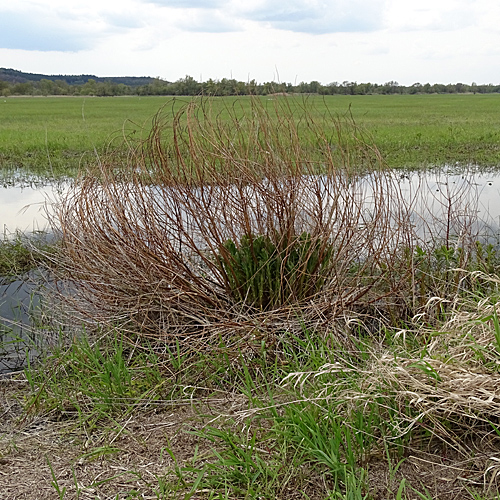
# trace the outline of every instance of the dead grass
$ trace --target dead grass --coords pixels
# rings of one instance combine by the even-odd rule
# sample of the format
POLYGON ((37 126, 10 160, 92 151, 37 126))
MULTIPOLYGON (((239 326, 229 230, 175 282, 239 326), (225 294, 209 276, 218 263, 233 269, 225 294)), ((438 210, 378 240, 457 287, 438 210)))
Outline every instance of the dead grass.
MULTIPOLYGON (((368 312, 374 303, 389 319, 405 315, 412 298, 410 272, 399 249, 412 246, 408 209, 398 195, 398 184, 375 151, 364 143, 352 123, 343 124, 330 115, 330 129, 314 122, 306 109, 291 110, 282 99, 271 109, 256 100, 249 114, 230 108, 223 120, 211 114, 210 103, 190 104, 172 115, 167 110, 158 116, 152 135, 139 147, 131 147, 128 163, 116 165, 114 158, 103 158, 95 170, 84 175, 61 203, 54 226, 60 228, 62 250, 56 259, 65 278, 70 276, 74 290, 72 307, 91 323, 116 325, 134 335, 198 349, 214 348, 222 340, 236 350, 263 339, 271 345, 279 324, 297 333, 304 326, 325 325, 348 311, 368 312), (275 279, 281 283, 280 301, 269 310, 256 307, 244 298, 247 282, 237 282, 238 296, 234 294, 238 263, 226 248, 229 240, 241 251, 244 239, 250 242, 250 258, 257 269, 267 266, 265 258, 260 264, 254 250, 258 237, 266 237, 277 250, 281 267, 275 279), (283 270, 289 266, 301 235, 307 235, 312 244, 289 277, 283 270), (309 265, 314 257, 321 264, 309 265), (164 139, 166 129, 171 140, 164 139)), ((249 281, 260 279, 257 272, 249 281)))
MULTIPOLYGON (((416 318, 416 330, 401 330, 394 336, 391 345, 375 344, 370 352, 369 360, 365 367, 353 366, 351 361, 339 357, 336 363, 327 365, 314 372, 300 372, 291 374, 283 381, 288 385, 292 384, 306 395, 312 386, 317 388, 309 398, 316 404, 342 401, 334 407, 348 415, 365 407, 367 412, 376 404, 391 423, 392 435, 381 436, 380 440, 391 446, 405 440, 403 456, 407 458, 396 477, 408 479, 413 485, 421 483, 433 494, 432 498, 470 498, 473 491, 480 498, 496 498, 500 487, 500 376, 498 372, 500 361, 498 306, 496 295, 479 300, 473 295, 454 302, 448 319, 437 329, 430 329, 416 318), (354 371, 358 373, 361 382, 346 387, 344 380, 336 376, 354 371)), ((498 277, 482 275, 482 279, 498 284, 498 277)))
POLYGON ((159 492, 159 478, 175 479, 175 463, 167 448, 173 453, 178 464, 189 464, 193 457, 193 451, 197 446, 201 458, 209 455, 207 443, 189 433, 202 427, 225 412, 232 405, 239 409, 244 402, 239 398, 232 399, 230 394, 217 399, 173 401, 152 409, 138 411, 124 418, 102 423, 100 427, 89 434, 73 420, 59 421, 57 414, 25 416, 22 404, 23 394, 29 393, 27 385, 19 382, 2 382, 0 386, 0 399, 2 415, 0 422, 0 499, 56 499, 56 489, 52 483, 56 480, 60 489, 66 488, 65 498, 98 498, 103 499, 132 498, 134 490, 142 498, 164 498, 159 492))
MULTIPOLYGON (((22 407, 17 401, 25 389, 18 383, 2 384, 2 418, 0 425, 0 490, 4 499, 53 499, 58 497, 53 482, 57 481, 59 489, 67 488, 63 498, 97 499, 136 498, 182 498, 190 488, 161 493, 161 481, 177 481, 176 467, 190 467, 213 459, 212 444, 190 433, 216 421, 220 427, 231 425, 227 409, 231 406, 236 413, 249 402, 238 395, 234 400, 230 395, 211 401, 186 401, 149 410, 135 412, 123 419, 118 418, 111 423, 104 423, 101 429, 88 434, 73 421, 58 421, 54 418, 39 416, 23 419, 22 407), (192 462, 196 449, 197 459, 192 462)), ((385 455, 371 454, 363 464, 368 472, 367 482, 372 500, 394 499, 402 479, 419 491, 428 491, 431 498, 439 500, 471 500, 471 491, 480 494, 488 489, 493 493, 480 498, 494 498, 498 444, 494 440, 469 438, 451 446, 438 439, 415 442, 405 452, 402 463, 398 465, 400 458, 395 455, 389 463, 385 455)), ((296 471, 297 477, 287 481, 285 486, 274 498, 288 499, 293 498, 324 499, 331 485, 328 478, 318 470, 305 466, 302 471, 296 471)), ((423 498, 408 487, 404 498, 410 500, 423 498)), ((190 497, 194 499, 208 498, 210 491, 201 490, 190 497)), ((236 425, 233 432, 242 432, 236 425)), ((244 426, 256 424, 250 420, 244 426)))

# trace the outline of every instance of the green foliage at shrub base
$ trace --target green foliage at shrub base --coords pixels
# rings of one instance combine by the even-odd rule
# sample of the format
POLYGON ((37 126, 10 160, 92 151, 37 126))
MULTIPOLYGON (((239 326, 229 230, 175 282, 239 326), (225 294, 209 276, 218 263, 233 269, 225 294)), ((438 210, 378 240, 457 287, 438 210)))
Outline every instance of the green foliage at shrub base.
POLYGON ((256 235, 247 234, 242 237, 238 245, 232 240, 227 240, 217 257, 217 261, 226 278, 229 291, 235 299, 262 310, 269 310, 294 301, 301 301, 320 291, 324 283, 325 270, 329 269, 329 263, 333 253, 333 248, 320 239, 314 238, 309 233, 305 232, 300 235, 289 238, 275 234, 273 239, 266 235, 256 235))

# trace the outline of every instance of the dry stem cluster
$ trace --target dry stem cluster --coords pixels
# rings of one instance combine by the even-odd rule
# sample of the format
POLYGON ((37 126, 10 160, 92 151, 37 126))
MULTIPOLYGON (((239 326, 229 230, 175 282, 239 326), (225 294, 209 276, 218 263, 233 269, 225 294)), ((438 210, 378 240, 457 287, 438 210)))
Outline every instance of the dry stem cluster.
POLYGON ((179 338, 182 347, 214 347, 222 338, 226 345, 240 345, 254 339, 272 341, 278 332, 299 331, 303 325, 328 327, 333 319, 353 314, 377 314, 382 322, 398 320, 411 314, 417 288, 411 258, 417 237, 411 224, 411 205, 401 194, 396 177, 385 167, 375 148, 368 146, 353 123, 330 114, 315 121, 306 106, 293 108, 285 98, 269 102, 254 100, 249 111, 235 105, 215 115, 208 101, 193 101, 177 111, 165 107, 155 119, 152 132, 144 142, 131 144, 126 162, 113 156, 101 158, 94 170, 79 179, 72 191, 61 201, 55 226, 61 230, 62 248, 58 263, 75 290, 70 295, 74 308, 94 323, 104 324, 167 343, 179 338), (237 270, 235 258, 228 251, 228 240, 239 250, 243 241, 250 242, 250 257, 258 267, 264 267, 253 253, 253 241, 264 235, 279 252, 281 271, 287 266, 300 235, 306 234, 321 265, 308 266, 314 253, 306 249, 293 277, 310 287, 311 293, 300 294, 285 271, 276 278, 280 283, 283 299, 272 307, 257 307, 241 293, 247 283, 238 283, 239 294, 233 293, 237 270))

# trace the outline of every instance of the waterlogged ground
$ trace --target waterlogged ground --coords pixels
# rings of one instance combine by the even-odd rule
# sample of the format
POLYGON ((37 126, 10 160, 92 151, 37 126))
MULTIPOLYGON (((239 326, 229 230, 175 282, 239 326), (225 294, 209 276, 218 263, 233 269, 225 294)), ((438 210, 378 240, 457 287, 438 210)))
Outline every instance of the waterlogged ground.
POLYGON ((4 238, 9 238, 19 231, 27 234, 47 231, 49 228, 48 216, 52 213, 51 206, 68 187, 69 183, 60 183, 24 182, 19 185, 8 185, 0 186, 0 202, 1 212, 0 221, 4 238))
MULTIPOLYGON (((36 271, 16 278, 9 276, 0 276, 0 374, 22 369, 29 359, 33 361, 46 340, 38 328, 43 291, 43 279, 36 271)), ((29 181, 25 179, 0 187, 0 196, 2 239, 10 243, 22 235, 28 238, 44 239, 50 242, 50 224, 48 218, 52 213, 52 205, 67 188, 68 183, 50 183, 36 178, 29 181)))
MULTIPOLYGON (((444 170, 437 172, 421 172, 403 173, 395 171, 394 176, 398 179, 401 190, 416 217, 425 214, 431 214, 436 217, 443 218, 447 216, 450 208, 461 210, 461 216, 466 209, 468 215, 490 225, 498 225, 500 221, 500 172, 460 172, 448 173, 444 170)), ((8 238, 20 231, 27 234, 49 230, 48 216, 53 213, 52 205, 69 189, 70 182, 47 183, 33 181, 24 182, 20 185, 8 185, 0 186, 0 205, 1 209, 0 222, 4 238, 8 238)))
MULTIPOLYGON (((449 173, 445 169, 438 172, 420 172, 402 173, 396 170, 393 174, 397 181, 396 185, 407 202, 414 224, 424 232, 426 227, 434 224, 443 227, 447 219, 455 220, 468 218, 479 238, 487 234, 490 238, 497 234, 500 223, 500 172, 458 172, 449 173)), ((54 204, 70 190, 70 182, 49 183, 34 179, 17 184, 0 186, 0 205, 1 209, 0 222, 4 239, 12 239, 17 234, 34 235, 51 232, 49 219, 54 213, 54 204)))
POLYGON ((399 176, 400 180, 399 184, 404 197, 410 205, 414 221, 419 228, 421 236, 436 236, 436 234, 431 234, 436 227, 441 228, 440 237, 446 237, 446 226, 450 223, 451 236, 460 238, 460 234, 453 234, 453 227, 456 222, 460 227, 468 226, 473 236, 487 241, 494 244, 500 244, 500 172, 488 173, 475 173, 466 172, 449 174, 445 172, 433 173, 416 172, 408 175, 404 174, 399 176))
MULTIPOLYGON (((420 172, 406 173, 395 172, 401 192, 410 205, 413 216, 413 222, 422 237, 435 237, 436 227, 440 232, 439 236, 444 237, 447 230, 453 231, 455 224, 464 227, 463 221, 470 221, 470 229, 479 239, 483 238, 494 244, 500 243, 500 173, 448 173, 444 171, 429 173, 420 172)), ((0 373, 20 369, 25 363, 28 355, 34 356, 38 351, 36 335, 31 333, 36 312, 40 302, 40 288, 33 279, 25 280, 0 280, 0 320, 2 327, 0 331, 0 373)), ((53 212, 53 204, 69 190, 70 182, 47 183, 34 180, 22 184, 0 187, 1 221, 4 239, 10 239, 20 232, 30 234, 50 231, 49 217, 53 212)))
POLYGON ((46 340, 39 330, 35 328, 36 319, 39 315, 41 300, 40 290, 33 276, 24 279, 8 280, 0 281, 0 374, 14 372, 20 369, 26 364, 29 356, 30 361, 34 361, 41 347, 45 345, 46 340))

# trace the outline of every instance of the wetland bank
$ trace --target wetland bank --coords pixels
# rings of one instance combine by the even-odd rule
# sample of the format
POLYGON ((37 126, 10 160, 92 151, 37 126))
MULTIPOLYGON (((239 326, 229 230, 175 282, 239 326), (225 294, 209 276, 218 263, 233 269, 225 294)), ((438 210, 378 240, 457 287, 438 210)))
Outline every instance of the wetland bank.
MULTIPOLYGON (((60 198, 51 226, 61 243, 52 256, 43 251, 58 279, 69 282, 76 293, 60 296, 64 308, 42 328, 55 328, 59 341, 44 360, 2 383, 4 415, 0 439, 3 490, 20 498, 39 497, 150 498, 493 498, 497 496, 499 327, 497 312, 499 255, 496 217, 498 178, 494 171, 497 126, 491 118, 456 108, 439 131, 424 132, 436 118, 434 106, 418 107, 420 136, 396 134, 405 124, 391 100, 368 141, 370 111, 365 127, 353 102, 350 114, 326 107, 325 100, 257 99, 174 102, 152 120, 144 133, 124 134, 127 150, 112 142, 60 198), (380 151, 391 142, 395 158, 421 153, 427 166, 453 163, 453 172, 441 170, 439 178, 395 169, 380 151), (470 132, 461 134, 458 124, 471 121, 470 132), (414 195, 422 189, 430 191, 418 204, 414 195), (423 206, 431 216, 414 219, 423 206)), ((415 127, 414 109, 405 116, 415 127)))

